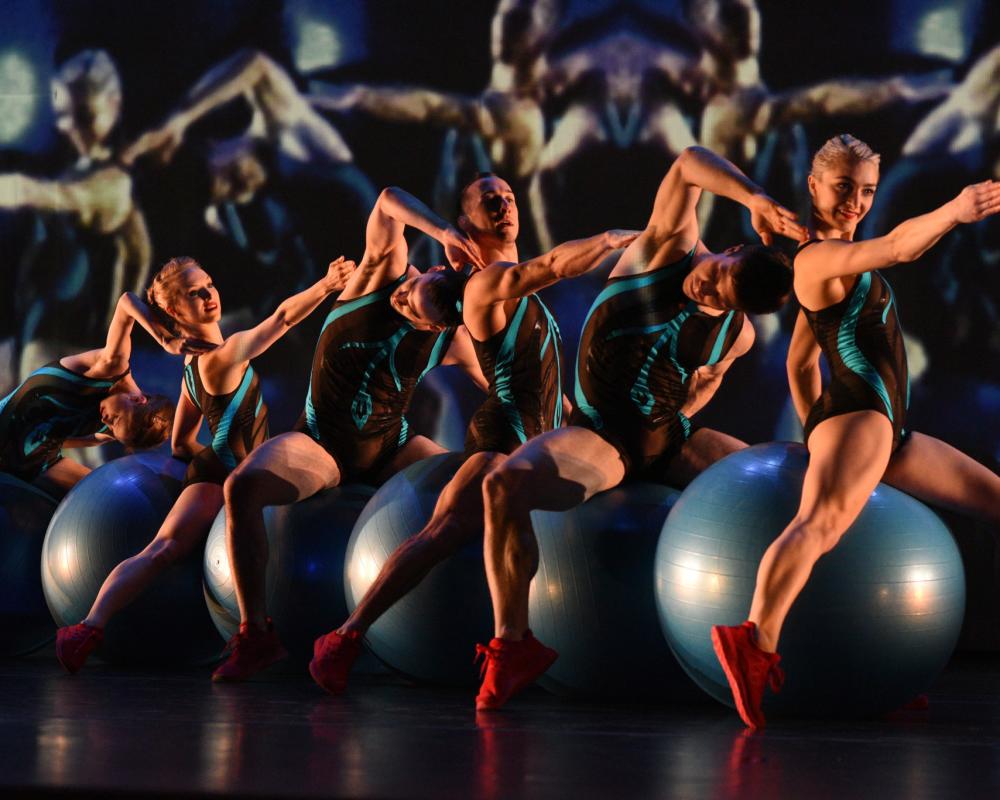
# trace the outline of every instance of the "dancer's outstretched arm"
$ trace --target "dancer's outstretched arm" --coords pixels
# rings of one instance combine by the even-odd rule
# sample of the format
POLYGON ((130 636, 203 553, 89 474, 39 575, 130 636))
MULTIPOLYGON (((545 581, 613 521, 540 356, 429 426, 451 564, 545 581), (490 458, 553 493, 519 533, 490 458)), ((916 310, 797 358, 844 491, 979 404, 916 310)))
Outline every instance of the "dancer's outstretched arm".
POLYGON ((308 316, 330 294, 342 290, 356 267, 355 263, 341 256, 330 264, 326 275, 310 287, 284 300, 270 316, 253 328, 235 333, 229 336, 213 355, 213 361, 216 368, 242 370, 245 363, 263 353, 289 330, 308 316))
POLYGON ((614 250, 626 247, 639 235, 638 231, 610 230, 596 236, 564 243, 538 257, 513 265, 497 262, 471 277, 465 294, 466 304, 487 305, 521 297, 540 290, 562 279, 579 276, 599 265, 606 256, 614 250))
POLYGON ((957 225, 976 222, 1000 212, 1000 181, 985 181, 964 188, 956 197, 933 211, 905 221, 883 236, 859 242, 851 242, 838 239, 826 239, 805 250, 797 257, 796 284, 803 281, 810 285, 837 278, 860 274, 871 270, 889 267, 895 264, 915 261, 957 225))

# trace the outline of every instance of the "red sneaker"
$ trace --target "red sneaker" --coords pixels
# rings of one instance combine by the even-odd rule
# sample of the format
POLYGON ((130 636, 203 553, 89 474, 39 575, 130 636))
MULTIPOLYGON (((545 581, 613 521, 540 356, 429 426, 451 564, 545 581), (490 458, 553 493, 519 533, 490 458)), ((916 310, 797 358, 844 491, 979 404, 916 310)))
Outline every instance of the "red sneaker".
POLYGON ((559 656, 556 651, 543 645, 529 630, 521 641, 512 641, 494 637, 488 646, 476 644, 476 659, 483 656, 484 660, 481 671, 482 682, 476 701, 476 711, 498 710, 515 694, 531 684, 549 668, 559 656))
POLYGON ((286 658, 288 654, 273 628, 272 621, 267 619, 267 629, 263 631, 251 627, 246 623, 241 623, 239 631, 230 639, 224 652, 230 653, 228 659, 213 672, 212 680, 216 682, 235 682, 245 680, 280 660, 286 658))
POLYGON ((357 631, 351 631, 346 634, 340 634, 336 630, 316 639, 314 643, 314 656, 309 665, 309 672, 316 683, 331 694, 340 694, 344 692, 350 671, 361 650, 363 636, 357 631))
POLYGON ((56 641, 56 654, 59 661, 66 671, 71 674, 75 674, 84 665, 89 655, 103 642, 103 629, 81 623, 72 626, 62 627, 57 630, 56 641))
POLYGON ((753 729, 764 729, 766 722, 761 706, 765 686, 769 686, 774 694, 779 692, 785 676, 779 665, 780 657, 777 653, 769 653, 760 649, 755 640, 756 625, 746 620, 741 626, 713 626, 711 633, 713 647, 730 686, 738 713, 746 725, 753 729))

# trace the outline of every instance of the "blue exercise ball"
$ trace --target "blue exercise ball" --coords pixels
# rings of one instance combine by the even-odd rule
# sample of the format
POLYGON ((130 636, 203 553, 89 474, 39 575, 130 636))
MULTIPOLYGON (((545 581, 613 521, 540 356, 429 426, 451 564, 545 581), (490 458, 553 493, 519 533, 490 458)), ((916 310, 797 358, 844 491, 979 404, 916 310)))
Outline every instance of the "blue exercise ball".
MULTIPOLYGON (((158 453, 147 452, 116 459, 91 472, 66 495, 53 516, 45 538, 42 555, 42 581, 47 605, 59 626, 74 624, 85 618, 103 582, 117 564, 142 550, 154 537, 179 494, 186 467, 183 462, 158 453)), ((109 621, 98 655, 115 662, 183 665, 204 664, 218 658, 223 645, 206 609, 202 587, 200 549, 162 573, 147 590, 109 621)))
POLYGON ((11 475, 0 473, 0 627, 4 632, 0 646, 0 655, 22 655, 40 648, 54 637, 55 627, 45 601, 39 569, 45 531, 56 508, 56 501, 43 491, 11 475))
POLYGON ((558 694, 583 696, 685 698, 699 695, 673 656, 660 629, 653 579, 654 556, 665 518, 681 493, 676 489, 648 483, 634 483, 609 490, 568 511, 533 511, 531 516, 539 547, 539 569, 531 585, 529 617, 534 634, 560 656, 539 682, 545 688, 558 694))
MULTIPOLYGON (((965 584, 961 556, 949 532, 935 513, 918 501, 890 487, 879 485, 836 549, 821 558, 786 620, 779 647, 787 679, 780 694, 765 693, 764 712, 794 714, 873 715, 896 709, 927 688, 945 666, 955 647, 964 614, 965 584)), ((730 690, 712 649, 709 630, 714 624, 735 625, 747 619, 761 555, 797 512, 808 455, 803 445, 773 442, 744 449, 711 466, 689 485, 668 517, 656 552, 655 581, 661 624, 675 655, 696 683, 721 703, 732 704, 730 690)))
MULTIPOLYGON (((376 490, 356 483, 325 490, 299 502, 288 505, 266 507, 264 513, 269 553, 266 575, 266 600, 268 612, 283 643, 293 656, 301 660, 311 658, 314 639, 343 623, 348 613, 345 597, 344 576, 345 552, 354 522, 376 490)), ((227 639, 238 630, 240 617, 225 535, 225 512, 224 508, 214 521, 204 552, 205 594, 211 616, 220 634, 227 639)))
MULTIPOLYGON (((472 663, 475 643, 491 640, 493 627, 492 607, 485 576, 481 535, 438 566, 414 589, 388 610, 369 630, 365 640, 374 654, 391 668, 414 679, 436 684, 475 685, 479 674, 472 663)), ((348 607, 353 611, 395 548, 420 530, 430 518, 441 491, 464 461, 461 453, 449 453, 426 458, 397 473, 376 492, 356 523, 347 551, 346 584, 348 607)))

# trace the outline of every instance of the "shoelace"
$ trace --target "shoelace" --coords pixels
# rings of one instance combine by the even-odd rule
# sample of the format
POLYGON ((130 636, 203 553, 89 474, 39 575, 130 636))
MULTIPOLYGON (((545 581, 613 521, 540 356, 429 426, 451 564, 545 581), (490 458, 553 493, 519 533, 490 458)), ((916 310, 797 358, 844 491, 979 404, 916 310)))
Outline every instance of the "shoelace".
POLYGON ((480 669, 480 680, 484 678, 489 665, 493 661, 497 660, 502 656, 499 650, 492 648, 488 645, 477 643, 473 660, 473 664, 477 663, 482 658, 483 660, 480 669))

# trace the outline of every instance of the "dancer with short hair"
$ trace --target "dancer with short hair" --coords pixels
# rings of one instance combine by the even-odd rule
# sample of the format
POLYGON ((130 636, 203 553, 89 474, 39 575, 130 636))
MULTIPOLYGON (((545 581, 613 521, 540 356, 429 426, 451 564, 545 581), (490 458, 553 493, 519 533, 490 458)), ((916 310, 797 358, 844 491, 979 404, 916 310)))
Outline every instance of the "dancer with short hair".
POLYGON ((739 202, 750 210, 754 227, 767 246, 777 233, 798 240, 805 234, 792 213, 774 201, 729 162, 698 146, 684 149, 661 182, 647 227, 625 250, 587 316, 576 361, 576 408, 567 427, 551 431, 525 444, 485 477, 482 488, 485 507, 485 562, 495 614, 495 637, 478 651, 485 657, 484 678, 476 703, 477 710, 496 710, 545 671, 557 655, 530 634, 528 615, 529 585, 538 565, 538 549, 530 517, 532 509, 567 510, 631 477, 683 485, 707 466, 745 444, 729 435, 690 424, 689 418, 713 396, 730 365, 750 348, 755 334, 746 312, 765 313, 779 309, 791 289, 791 272, 785 258, 770 247, 738 245, 716 254, 700 241, 696 205, 704 188, 739 202))
MULTIPOLYGON (((432 568, 481 534, 483 513, 481 483, 484 475, 511 452, 535 436, 561 426, 563 414, 561 337, 555 319, 535 292, 559 280, 579 275, 600 264, 609 253, 630 243, 639 232, 613 231, 560 245, 542 256, 520 263, 499 260, 470 276, 463 295, 463 319, 471 338, 477 359, 489 385, 487 398, 473 417, 467 432, 464 463, 442 491, 428 524, 394 551, 348 620, 339 628, 316 640, 310 671, 317 683, 332 694, 343 692, 366 631, 390 607, 419 584, 432 568)), ((463 189, 461 227, 480 245, 484 255, 491 251, 486 242, 497 241, 505 259, 517 260, 516 239, 520 227, 515 195, 507 182, 490 173, 481 174, 463 189)))

